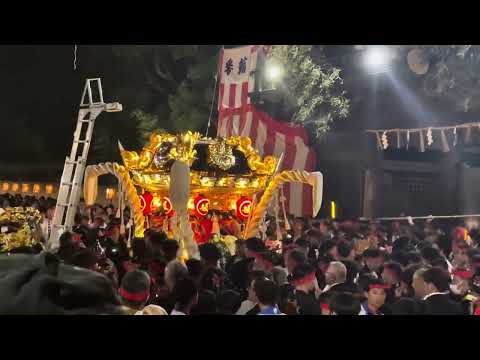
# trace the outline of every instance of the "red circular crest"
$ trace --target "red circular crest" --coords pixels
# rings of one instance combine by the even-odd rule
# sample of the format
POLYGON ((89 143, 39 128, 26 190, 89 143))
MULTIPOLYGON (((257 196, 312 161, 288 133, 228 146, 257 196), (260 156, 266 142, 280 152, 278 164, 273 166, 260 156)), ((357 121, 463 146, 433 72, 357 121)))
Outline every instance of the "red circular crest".
POLYGON ((242 220, 246 220, 250 215, 252 208, 252 204, 253 202, 251 198, 244 196, 242 196, 242 197, 238 199, 236 205, 236 209, 237 217, 242 220))
POLYGON ((151 208, 151 204, 153 199, 153 195, 149 192, 144 192, 140 197, 141 209, 144 215, 146 216, 150 214, 151 214, 152 209, 151 208))
POLYGON ((198 217, 203 217, 207 215, 209 211, 210 201, 210 200, 206 198, 202 195, 199 195, 195 197, 194 201, 194 205, 195 215, 198 217))
POLYGON ((173 212, 173 206, 169 198, 168 197, 164 197, 162 203, 163 208, 165 213, 165 215, 171 215, 173 212))

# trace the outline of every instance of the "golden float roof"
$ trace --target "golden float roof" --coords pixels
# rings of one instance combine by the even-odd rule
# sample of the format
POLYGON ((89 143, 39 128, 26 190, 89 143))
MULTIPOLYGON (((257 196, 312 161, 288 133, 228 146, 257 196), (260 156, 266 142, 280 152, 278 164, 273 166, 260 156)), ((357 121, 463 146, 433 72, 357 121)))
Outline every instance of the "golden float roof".
POLYGON ((203 137, 198 133, 187 132, 182 134, 174 135, 166 133, 153 133, 150 138, 150 143, 142 149, 140 153, 124 150, 120 143, 119 145, 121 156, 125 166, 131 172, 134 183, 145 190, 156 192, 168 192, 170 180, 169 175, 171 164, 176 160, 184 161, 189 164, 191 171, 191 193, 207 193, 218 194, 236 192, 248 195, 264 190, 272 176, 277 170, 278 160, 272 156, 261 157, 258 151, 254 149, 250 138, 246 137, 214 138, 214 139, 203 137))

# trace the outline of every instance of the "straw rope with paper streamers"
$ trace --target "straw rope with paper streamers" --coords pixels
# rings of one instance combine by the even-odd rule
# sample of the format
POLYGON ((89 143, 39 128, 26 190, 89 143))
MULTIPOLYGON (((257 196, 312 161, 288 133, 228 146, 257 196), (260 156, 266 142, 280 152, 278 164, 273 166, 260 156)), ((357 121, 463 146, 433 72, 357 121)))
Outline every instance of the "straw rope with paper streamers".
POLYGON ((426 145, 430 146, 434 143, 433 132, 440 132, 440 138, 442 146, 442 150, 448 153, 451 149, 445 132, 452 131, 454 137, 452 144, 454 148, 458 142, 458 129, 465 129, 465 141, 467 144, 470 140, 472 128, 480 128, 480 122, 474 122, 472 123, 467 123, 451 126, 404 129, 386 129, 366 130, 367 133, 372 133, 376 135, 378 150, 387 150, 390 146, 388 139, 389 134, 396 134, 397 142, 397 148, 400 148, 401 138, 401 134, 406 134, 406 142, 405 146, 408 151, 410 143, 410 135, 416 132, 419 136, 419 146, 420 152, 425 152, 425 141, 424 136, 426 136, 427 143, 426 145))
POLYGON ((285 229, 286 231, 290 231, 291 229, 290 223, 287 217, 286 208, 285 203, 287 199, 286 198, 284 194, 283 186, 281 186, 280 189, 281 192, 280 201, 282 205, 282 210, 284 222, 285 229))
POLYGON ((323 177, 320 172, 315 172, 311 173, 304 171, 296 171, 284 171, 274 176, 265 191, 257 205, 255 207, 252 215, 247 225, 245 233, 245 238, 248 238, 256 236, 259 230, 259 225, 274 193, 276 189, 284 183, 295 182, 307 183, 313 187, 313 216, 316 216, 320 208, 322 200, 323 177))
POLYGON ((135 226, 135 237, 143 237, 145 229, 145 218, 143 214, 140 200, 133 182, 130 177, 128 170, 123 166, 116 163, 108 163, 110 162, 88 166, 85 171, 84 192, 85 203, 88 207, 94 204, 98 193, 98 177, 107 174, 111 174, 115 176, 122 185, 122 188, 126 195, 127 200, 130 204, 133 211, 133 215, 135 226))
POLYGON ((427 216, 421 216, 413 217, 409 216, 393 217, 370 218, 361 218, 358 220, 366 220, 389 221, 397 221, 406 220, 410 222, 414 220, 427 220, 431 221, 435 219, 446 219, 461 218, 480 217, 480 214, 470 214, 468 215, 445 215, 441 216, 439 215, 435 216, 431 215, 427 216))

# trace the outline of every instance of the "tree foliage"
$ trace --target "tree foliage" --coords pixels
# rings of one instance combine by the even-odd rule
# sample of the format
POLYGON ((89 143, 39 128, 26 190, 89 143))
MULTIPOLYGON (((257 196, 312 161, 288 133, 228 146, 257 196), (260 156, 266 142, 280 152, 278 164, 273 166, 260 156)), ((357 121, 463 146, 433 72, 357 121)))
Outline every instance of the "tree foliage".
POLYGON ((342 87, 343 83, 340 73, 340 69, 331 65, 325 57, 321 57, 319 63, 313 61, 311 54, 312 45, 278 45, 272 47, 270 54, 270 61, 279 62, 285 71, 283 85, 288 97, 295 108, 292 121, 298 124, 313 124, 318 138, 329 129, 329 124, 334 120, 346 118, 349 113, 349 101, 342 87))
POLYGON ((406 59, 409 52, 414 49, 421 49, 421 57, 424 63, 428 64, 428 68, 425 74, 416 75, 421 87, 421 91, 427 96, 438 100, 453 107, 455 110, 467 112, 480 109, 480 46, 476 45, 398 45, 389 47, 395 51, 398 62, 404 66, 408 67, 406 59))
POLYGON ((203 131, 207 123, 213 96, 215 74, 218 57, 218 48, 209 46, 187 45, 173 45, 165 47, 155 47, 145 56, 150 56, 150 60, 145 65, 145 73, 146 81, 153 93, 162 99, 163 110, 152 104, 149 108, 141 109, 143 113, 135 112, 136 116, 140 133, 146 129, 160 128, 173 132, 179 132, 190 130, 203 131), (152 116, 145 116, 149 112, 152 116))
POLYGON ((458 109, 466 112, 472 110, 480 108, 480 46, 472 45, 437 45, 433 46, 421 46, 430 62, 430 68, 424 79, 424 90, 429 96, 443 100, 448 102, 458 109))
POLYGON ((160 120, 158 116, 154 114, 148 113, 138 109, 132 111, 130 117, 136 122, 137 134, 139 141, 142 145, 146 145, 148 143, 150 136, 153 132, 163 132, 164 130, 161 126, 160 120))

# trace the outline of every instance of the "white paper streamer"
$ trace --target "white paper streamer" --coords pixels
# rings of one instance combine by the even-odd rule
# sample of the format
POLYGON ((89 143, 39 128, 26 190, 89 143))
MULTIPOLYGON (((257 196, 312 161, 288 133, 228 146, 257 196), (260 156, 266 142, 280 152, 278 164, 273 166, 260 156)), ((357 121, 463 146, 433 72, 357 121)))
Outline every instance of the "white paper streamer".
POLYGON ((422 130, 419 131, 420 145, 420 152, 425 152, 425 147, 423 134, 422 130))
POLYGON ((450 147, 449 147, 445 132, 443 129, 441 132, 442 148, 443 152, 448 152, 450 151, 450 147))

